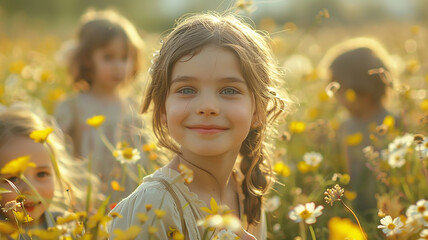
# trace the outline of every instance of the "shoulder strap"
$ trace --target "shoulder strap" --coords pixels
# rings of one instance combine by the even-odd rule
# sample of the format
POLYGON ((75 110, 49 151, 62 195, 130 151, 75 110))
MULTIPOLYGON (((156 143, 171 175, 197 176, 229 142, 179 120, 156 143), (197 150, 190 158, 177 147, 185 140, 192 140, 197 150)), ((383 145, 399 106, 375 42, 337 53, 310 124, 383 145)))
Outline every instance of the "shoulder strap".
POLYGON ((177 209, 180 215, 181 222, 182 228, 182 232, 185 237, 185 239, 189 239, 189 236, 187 228, 185 221, 183 210, 183 208, 177 195, 173 189, 169 182, 162 178, 149 178, 151 179, 147 179, 146 182, 152 182, 157 181, 164 185, 166 189, 170 194, 172 196, 177 207, 177 209))

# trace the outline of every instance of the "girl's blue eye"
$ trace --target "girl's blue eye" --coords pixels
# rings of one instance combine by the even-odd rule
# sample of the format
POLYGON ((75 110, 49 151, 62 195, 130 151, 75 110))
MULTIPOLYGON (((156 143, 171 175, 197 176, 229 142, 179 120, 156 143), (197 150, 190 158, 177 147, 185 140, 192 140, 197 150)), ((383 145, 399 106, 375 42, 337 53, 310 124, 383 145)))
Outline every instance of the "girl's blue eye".
POLYGON ((239 91, 236 90, 232 88, 226 88, 222 90, 221 93, 222 94, 231 95, 235 94, 239 94, 239 91))
POLYGON ((183 88, 179 90, 178 93, 185 94, 195 94, 196 92, 194 89, 190 88, 183 88))
POLYGON ((49 176, 49 173, 47 172, 42 171, 44 172, 39 172, 37 173, 37 177, 41 178, 49 176))

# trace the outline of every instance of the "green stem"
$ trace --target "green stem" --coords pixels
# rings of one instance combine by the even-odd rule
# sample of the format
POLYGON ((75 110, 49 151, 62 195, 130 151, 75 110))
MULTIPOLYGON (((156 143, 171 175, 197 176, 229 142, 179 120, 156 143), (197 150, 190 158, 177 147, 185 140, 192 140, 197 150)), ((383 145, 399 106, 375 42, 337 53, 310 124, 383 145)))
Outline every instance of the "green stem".
POLYGON ((299 228, 300 236, 301 236, 303 240, 307 240, 306 230, 304 224, 304 222, 300 222, 299 224, 299 228))
MULTIPOLYGON (((88 176, 87 181, 88 187, 87 185, 86 203, 85 202, 86 208, 86 212, 89 213, 90 205, 91 201, 92 185, 91 178, 92 177, 88 176)), ((92 174, 92 154, 91 152, 88 156, 88 173, 91 174, 92 174)))
MULTIPOLYGON (((20 175, 21 179, 29 186, 39 199, 42 203, 44 205, 47 207, 46 199, 43 198, 37 190, 26 177, 22 174, 20 175)), ((45 211, 47 212, 49 217, 52 221, 53 222, 55 222, 55 220, 52 215, 50 211, 45 211)))
POLYGON ((410 202, 414 202, 413 197, 413 195, 412 195, 408 185, 403 177, 401 177, 400 180, 401 183, 404 191, 406 195, 410 201, 410 202))
POLYGON ((316 236, 313 228, 312 225, 309 225, 309 229, 311 234, 312 240, 316 240, 316 236))
POLYGON ((50 146, 45 142, 43 145, 48 152, 50 157, 51 162, 54 169, 55 174, 58 179, 59 185, 60 185, 61 193, 64 194, 64 189, 61 174, 59 168, 58 163, 56 159, 55 155, 52 150, 50 146))
POLYGON ((365 240, 367 240, 367 238, 364 231, 363 230, 357 216, 356 215, 351 208, 348 207, 343 201, 344 200, 340 200, 340 201, 343 205, 354 217, 357 222, 358 225, 363 237, 364 237, 365 240))
MULTIPOLYGON (((138 176, 136 176, 134 172, 130 171, 127 166, 125 162, 123 165, 122 163, 122 166, 124 170, 125 173, 137 183, 139 183, 140 179, 139 180, 138 176)), ((125 179, 121 180, 124 181, 124 180, 125 179)))
POLYGON ((97 130, 101 139, 104 144, 111 152, 112 153, 114 153, 115 149, 114 147, 107 138, 104 134, 100 128, 97 128, 97 130))

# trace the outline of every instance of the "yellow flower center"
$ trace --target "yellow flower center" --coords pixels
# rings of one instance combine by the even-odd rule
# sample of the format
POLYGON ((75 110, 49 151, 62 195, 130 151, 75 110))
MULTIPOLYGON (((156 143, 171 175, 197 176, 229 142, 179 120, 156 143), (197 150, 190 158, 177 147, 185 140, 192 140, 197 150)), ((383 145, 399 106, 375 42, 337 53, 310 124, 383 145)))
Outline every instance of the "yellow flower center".
POLYGON ((393 223, 391 223, 388 225, 388 229, 393 230, 395 229, 396 225, 393 223))
POLYGON ((427 223, 428 221, 428 215, 424 215, 424 219, 427 223))
POLYGON ((424 206, 420 206, 417 208, 418 212, 423 213, 426 209, 426 207, 424 206))
POLYGON ((125 148, 122 152, 122 153, 124 157, 124 158, 128 159, 132 159, 133 155, 133 149, 131 148, 125 148))
POLYGON ((307 210, 306 209, 299 214, 302 219, 306 219, 310 217, 311 215, 311 213, 307 210))

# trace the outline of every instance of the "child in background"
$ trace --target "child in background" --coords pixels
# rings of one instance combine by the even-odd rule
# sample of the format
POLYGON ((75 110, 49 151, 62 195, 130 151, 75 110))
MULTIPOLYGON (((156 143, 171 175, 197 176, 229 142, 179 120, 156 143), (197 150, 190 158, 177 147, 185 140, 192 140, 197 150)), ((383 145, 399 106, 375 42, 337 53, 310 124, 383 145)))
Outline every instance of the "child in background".
MULTIPOLYGON (((138 179, 132 179, 125 173, 120 164, 112 154, 112 150, 107 148, 98 135, 97 130, 87 125, 86 120, 96 115, 105 115, 105 122, 99 127, 111 144, 115 145, 125 141, 130 147, 139 149, 145 141, 141 136, 142 120, 137 113, 137 104, 120 92, 135 78, 141 66, 142 59, 140 55, 143 45, 142 41, 133 25, 123 17, 112 11, 102 11, 98 12, 90 11, 82 16, 82 21, 77 33, 77 44, 70 58, 69 66, 71 75, 80 92, 60 103, 55 112, 55 116, 60 126, 72 139, 75 156, 91 159, 92 163, 92 172, 98 176, 102 183, 101 192, 111 195, 110 202, 114 203, 131 193, 138 185, 138 179), (113 180, 121 184, 122 191, 114 191, 111 186, 113 180)), ((132 167, 133 175, 136 176, 137 168, 132 167)), ((144 166, 145 160, 140 159, 140 163, 144 166)))
POLYGON ((46 229, 55 226, 55 218, 68 210, 81 210, 85 208, 86 188, 81 186, 91 179, 94 190, 92 194, 96 196, 97 180, 89 174, 83 162, 76 162, 67 152, 63 142, 59 136, 60 131, 56 128, 48 136, 45 145, 41 139, 40 143, 29 137, 34 131, 45 130, 51 127, 36 115, 25 108, 12 107, 0 110, 0 187, 12 191, 0 195, 0 202, 2 209, 0 213, 1 220, 6 220, 16 225, 15 216, 25 211, 33 220, 22 224, 25 229, 46 229), (47 146, 55 157, 60 171, 61 181, 56 176, 50 155, 47 146), (42 198, 41 200, 35 191, 23 179, 24 175, 42 198), (18 203, 25 198, 21 206, 17 206, 13 203, 18 203))
POLYGON ((344 106, 349 114, 348 118, 343 121, 338 131, 338 139, 344 152, 346 163, 344 164, 351 177, 350 186, 350 191, 355 191, 357 195, 353 205, 360 214, 372 214, 376 212, 377 206, 375 197, 376 189, 376 176, 367 166, 367 159, 364 155, 363 148, 374 145, 370 138, 370 134, 375 133, 375 127, 384 123, 385 118, 393 118, 391 113, 385 109, 388 87, 391 83, 389 56, 385 49, 377 42, 371 39, 365 38, 355 38, 339 44, 328 51, 321 65, 329 71, 329 80, 338 84, 339 88, 336 93, 336 97, 339 103, 344 106), (366 210, 374 211, 370 213, 366 210))
MULTIPOLYGON (((241 239, 254 239, 253 235, 258 239, 266 239, 266 223, 262 205, 264 196, 272 186, 273 176, 264 141, 275 119, 287 110, 286 100, 280 97, 273 87, 280 78, 279 72, 265 38, 232 15, 221 15, 212 13, 197 15, 183 19, 166 38, 153 64, 151 71, 152 80, 143 105, 143 112, 147 112, 153 104, 153 129, 161 145, 177 154, 168 164, 146 178, 134 193, 119 203, 112 211, 121 214, 123 218, 114 218, 109 228, 110 233, 117 229, 127 229, 133 225, 141 225, 138 215, 150 204, 154 209, 159 208, 166 212, 166 216, 160 221, 156 221, 154 225, 158 230, 154 235, 159 239, 168 239, 168 230, 175 229, 185 235, 185 239, 202 239, 205 230, 196 223, 208 215, 200 208, 210 206, 210 199, 214 198, 219 205, 227 205, 235 216, 240 218, 244 225, 241 239), (176 180, 183 165, 192 170, 194 180, 185 182, 176 180)), ((138 237, 142 239, 148 238, 149 220, 144 226, 138 237)), ((149 218, 153 216, 153 210, 148 212, 149 218)))

